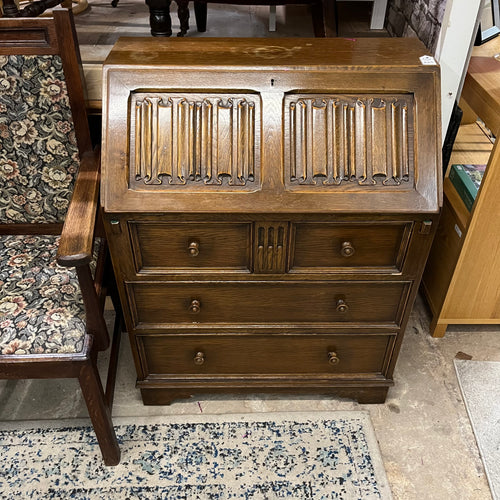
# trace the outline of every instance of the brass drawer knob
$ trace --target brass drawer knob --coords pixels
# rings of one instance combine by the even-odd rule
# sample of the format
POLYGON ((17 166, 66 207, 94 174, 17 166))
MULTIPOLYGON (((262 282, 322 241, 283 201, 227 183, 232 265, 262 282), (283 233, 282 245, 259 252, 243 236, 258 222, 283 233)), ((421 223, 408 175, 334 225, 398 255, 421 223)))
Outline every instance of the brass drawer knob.
POLYGON ((188 243, 188 253, 193 257, 194 257, 198 256, 200 251, 199 246, 200 246, 198 241, 194 240, 188 243))
POLYGON ((340 361, 339 357, 338 357, 336 352, 332 351, 330 352, 328 352, 328 363, 331 365, 337 365, 340 361))
POLYGON ((350 241, 344 241, 341 246, 341 248, 340 252, 343 257, 350 257, 355 254, 355 249, 353 245, 350 241))
POLYGON ((205 355, 202 351, 196 353, 193 360, 195 365, 200 365, 204 364, 205 360, 205 355))
POLYGON ((337 312, 341 313, 345 313, 349 310, 349 306, 348 305, 345 301, 344 299, 338 299, 337 301, 336 308, 337 312))
POLYGON ((193 314, 197 314, 200 312, 201 308, 201 302, 197 299, 193 299, 190 304, 189 307, 189 312, 193 314))

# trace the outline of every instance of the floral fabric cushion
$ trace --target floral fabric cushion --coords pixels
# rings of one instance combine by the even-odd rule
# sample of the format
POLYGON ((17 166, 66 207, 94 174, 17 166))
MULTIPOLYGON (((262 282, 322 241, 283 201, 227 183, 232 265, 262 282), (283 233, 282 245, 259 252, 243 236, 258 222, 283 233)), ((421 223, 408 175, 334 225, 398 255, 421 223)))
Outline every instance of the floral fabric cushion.
POLYGON ((0 354, 29 354, 74 353, 82 351, 86 332, 85 327, 85 313, 78 280, 74 269, 59 266, 56 261, 59 236, 21 235, 1 235, 0 241, 0 354))
POLYGON ((18 56, 0 56, 0 223, 55 223, 63 221, 69 204, 79 163, 78 152, 72 117, 60 56, 18 56))

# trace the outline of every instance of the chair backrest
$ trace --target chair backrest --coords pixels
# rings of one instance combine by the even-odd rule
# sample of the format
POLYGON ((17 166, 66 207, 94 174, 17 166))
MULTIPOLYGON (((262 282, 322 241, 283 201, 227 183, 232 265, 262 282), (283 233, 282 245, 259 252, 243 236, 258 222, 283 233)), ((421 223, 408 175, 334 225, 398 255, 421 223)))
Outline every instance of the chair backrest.
MULTIPOLYGON (((72 13, 66 9, 55 8, 51 17, 14 19, 0 18, 0 233, 6 225, 26 225, 49 224, 59 227, 64 220, 78 170, 80 155, 92 148, 85 108, 84 91, 81 76, 81 64, 72 13)), ((12 232, 12 227, 6 231, 12 232)))

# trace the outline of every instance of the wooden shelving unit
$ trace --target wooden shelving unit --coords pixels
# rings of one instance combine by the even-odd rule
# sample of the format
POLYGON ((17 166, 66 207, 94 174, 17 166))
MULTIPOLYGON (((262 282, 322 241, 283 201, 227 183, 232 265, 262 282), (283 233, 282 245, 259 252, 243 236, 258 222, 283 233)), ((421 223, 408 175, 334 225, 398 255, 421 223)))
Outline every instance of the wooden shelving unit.
MULTIPOLYGON (((436 236, 423 277, 422 286, 433 315, 430 334, 434 337, 443 337, 449 324, 500 324, 500 148, 497 140, 494 145, 479 124, 471 123, 460 127, 450 164, 457 163, 487 164, 485 176, 473 207, 470 213, 447 177, 444 182, 444 202, 442 215, 436 236)), ((500 128, 500 37, 490 42, 474 49, 464 87, 462 97, 476 114, 497 138, 500 128)))

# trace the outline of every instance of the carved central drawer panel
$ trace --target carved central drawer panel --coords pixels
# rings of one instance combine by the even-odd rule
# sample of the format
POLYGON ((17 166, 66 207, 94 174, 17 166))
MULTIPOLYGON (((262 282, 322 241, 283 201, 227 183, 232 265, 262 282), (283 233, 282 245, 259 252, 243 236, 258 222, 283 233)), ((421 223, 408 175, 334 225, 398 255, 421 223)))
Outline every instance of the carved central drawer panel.
POLYGON ((205 335, 195 336, 173 335, 153 336, 137 336, 141 359, 146 375, 177 374, 201 375, 208 374, 250 374, 254 373, 269 374, 302 374, 310 373, 332 375, 343 373, 380 373, 383 369, 388 345, 393 337, 382 335, 358 335, 354 336, 338 335, 286 335, 282 336, 242 335, 217 336, 205 335))
POLYGON ((146 326, 176 324, 190 325, 195 323, 212 324, 308 324, 337 322, 348 323, 381 323, 394 326, 398 325, 406 300, 410 284, 406 282, 295 282, 263 281, 257 282, 134 282, 126 284, 135 325, 146 326))

